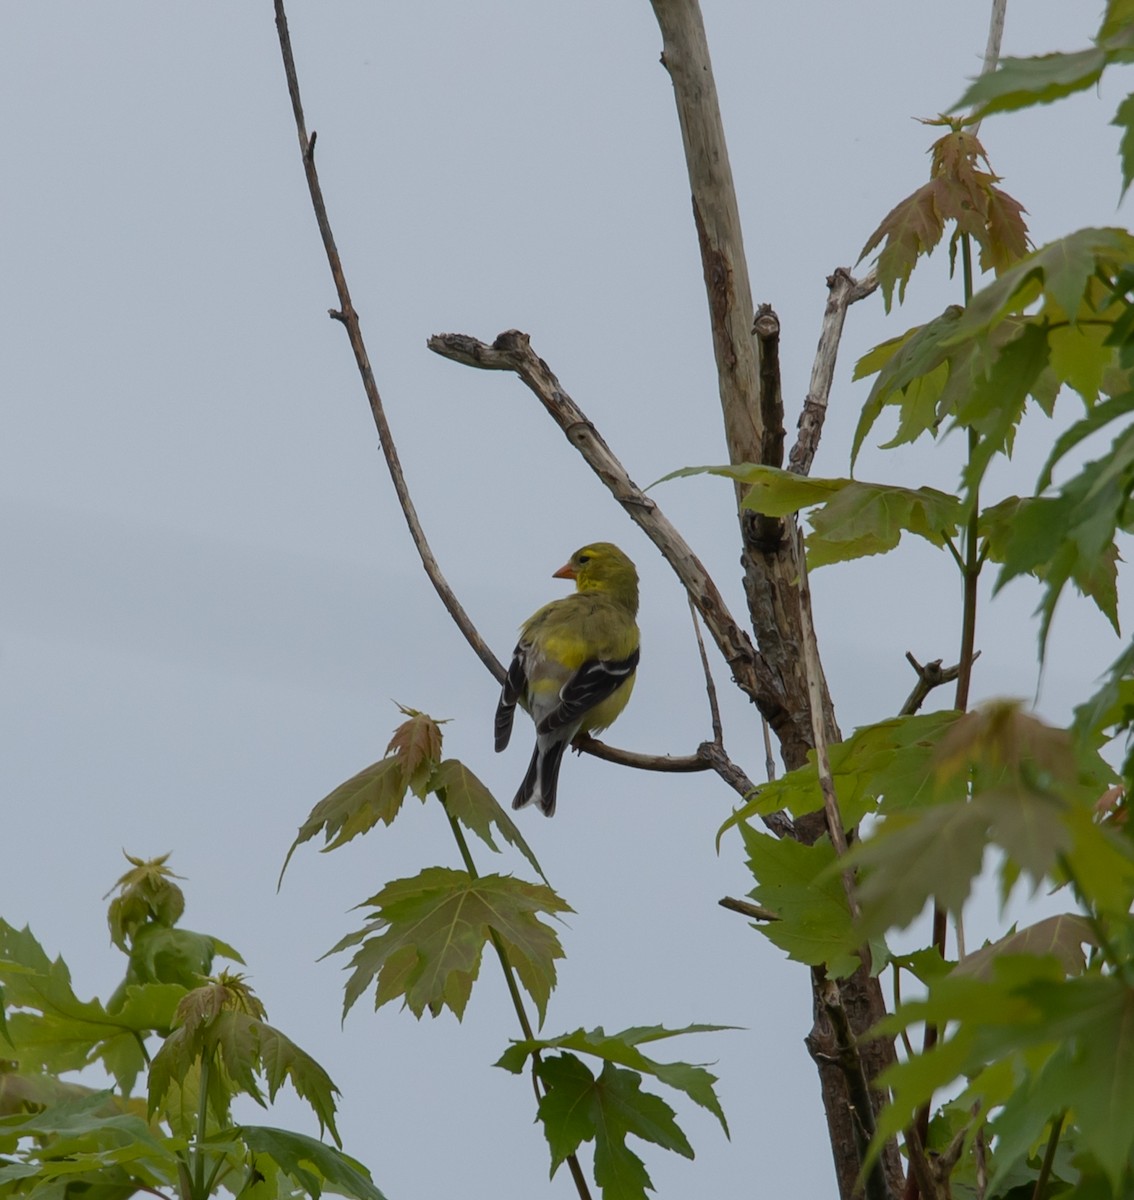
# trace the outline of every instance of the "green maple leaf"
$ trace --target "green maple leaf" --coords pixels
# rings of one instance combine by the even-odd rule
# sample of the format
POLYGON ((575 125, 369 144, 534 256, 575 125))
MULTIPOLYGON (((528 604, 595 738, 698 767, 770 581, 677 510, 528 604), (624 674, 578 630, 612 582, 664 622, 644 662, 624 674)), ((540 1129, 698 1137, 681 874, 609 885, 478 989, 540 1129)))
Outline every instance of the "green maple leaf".
POLYGON ((1120 156, 1122 167, 1122 195, 1124 196, 1134 178, 1134 95, 1128 95, 1119 106, 1111 124, 1123 130, 1120 146, 1120 156))
POLYGON ((958 103, 957 108, 972 109, 974 117, 983 117, 996 112, 1008 111, 1042 103, 1048 103, 1092 86, 1098 81, 1109 60, 1107 51, 1101 47, 1093 47, 1078 52, 1051 54, 1027 58, 1006 57, 999 60, 996 70, 982 75, 972 84, 958 103))
POLYGON ((631 1027, 608 1035, 601 1026, 591 1030, 580 1029, 557 1037, 515 1041, 495 1064, 516 1074, 521 1072, 529 1056, 551 1049, 576 1051, 594 1056, 607 1063, 628 1067, 640 1074, 647 1074, 680 1091, 716 1117, 728 1136, 727 1123, 714 1090, 716 1079, 704 1066, 682 1062, 662 1063, 648 1057, 638 1048, 642 1045, 691 1033, 720 1031, 730 1027, 710 1025, 691 1025, 671 1031, 662 1026, 631 1027))
POLYGON ((403 764, 398 758, 388 757, 367 767, 336 788, 313 808, 289 849, 280 873, 280 881, 296 848, 323 830, 325 838, 324 851, 336 849, 369 830, 380 821, 390 826, 400 810, 408 785, 403 764))
POLYGON ((978 375, 953 410, 953 427, 974 430, 979 436, 961 477, 971 496, 979 487, 989 463, 994 455, 1002 453, 1010 455, 1016 427, 1023 416, 1027 399, 1049 361, 1049 346, 1046 328, 1033 323, 1025 323, 1017 336, 1002 347, 990 369, 978 375))
MULTIPOLYGON (((947 789, 935 782, 937 742, 958 719, 958 713, 947 711, 895 718, 860 728, 842 742, 829 747, 829 756, 837 802, 845 825, 856 826, 866 814, 874 811, 884 797, 886 812, 895 812, 963 794, 960 784, 947 789)), ((821 810, 824 804, 813 753, 809 752, 808 764, 758 788, 749 800, 731 815, 718 831, 717 845, 726 830, 754 817, 785 809, 794 816, 821 810)))
MULTIPOLYGON (((1086 465, 1059 488, 1057 494, 1018 503, 1010 525, 1001 524, 998 539, 990 546, 1003 566, 996 582, 997 591, 1019 574, 1033 574, 1045 585, 1039 611, 1042 617, 1039 635, 1041 657, 1058 600, 1068 580, 1089 596, 1118 631, 1115 536, 1129 523, 1127 508, 1134 485, 1134 427, 1127 427, 1114 441, 1107 455, 1086 465)), ((1126 397, 1116 400, 1110 414, 1126 406, 1126 397)), ((1049 478, 1049 467, 1041 478, 1049 478)))
POLYGON ((914 328, 863 356, 857 363, 854 378, 859 379, 877 372, 878 376, 864 405, 853 437, 851 459, 852 469, 866 437, 886 406, 899 407, 899 431, 886 446, 891 447, 913 441, 924 432, 935 432, 939 423, 938 404, 950 379, 953 336, 965 311, 958 306, 950 306, 930 323, 914 328))
POLYGON ((981 872, 987 841, 988 815, 968 803, 952 803, 916 813, 898 813, 888 818, 869 841, 857 843, 839 866, 843 869, 864 869, 857 891, 865 934, 874 935, 895 927, 904 928, 921 912, 930 899, 948 912, 960 913, 974 880, 981 872))
POLYGON ((641 1076, 606 1061, 597 1078, 575 1055, 564 1053, 543 1059, 536 1070, 546 1090, 539 1107, 539 1116, 544 1125, 552 1155, 552 1176, 564 1160, 585 1140, 595 1142, 595 1178, 605 1200, 644 1200, 652 1185, 641 1159, 626 1144, 631 1135, 693 1159, 693 1152, 670 1107, 659 1097, 641 1090, 641 1076))
POLYGON ((101 1058, 125 1089, 131 1085, 139 1070, 140 1042, 149 1032, 167 1030, 184 989, 176 985, 152 984, 127 988, 118 1004, 110 1012, 99 1000, 81 1001, 73 991, 69 969, 61 958, 51 961, 29 929, 17 930, 0 919, 0 974, 6 1018, 0 1025, 0 1052, 19 1063, 22 1068, 55 1073, 80 1069, 101 1058), (131 1044, 137 1049, 126 1054, 131 1044))
POLYGON ((1036 984, 1025 993, 1037 1005, 1050 1040, 1062 1043, 1036 1081, 1036 1101, 1052 1117, 1069 1109, 1078 1129, 1079 1149, 1095 1155, 1116 1193, 1131 1167, 1134 1148, 1134 1125, 1129 1118, 1134 1108, 1134 991, 1116 974, 1036 984))
POLYGON ((837 856, 826 839, 810 846, 758 832, 745 824, 740 828, 748 855, 748 865, 758 884, 749 894, 760 904, 774 911, 780 919, 756 925, 761 933, 793 959, 813 966, 825 965, 831 977, 848 977, 862 964, 855 950, 861 942, 861 935, 855 930, 840 872, 830 870, 837 856))
POLYGON ((550 888, 497 874, 474 878, 466 872, 434 866, 411 878, 394 881, 364 903, 376 911, 366 927, 339 942, 332 953, 352 945, 360 945, 350 964, 355 968, 346 988, 344 1011, 376 980, 376 1008, 399 997, 419 1019, 427 1008, 435 1017, 447 1006, 460 1019, 478 974, 482 953, 493 932, 498 936, 513 969, 536 1004, 542 1020, 550 993, 556 982, 555 960, 564 956, 555 930, 536 916, 572 911, 550 888))
POLYGON ((386 1200, 373 1183, 369 1171, 361 1163, 336 1149, 305 1135, 270 1127, 244 1125, 236 1127, 235 1133, 257 1157, 257 1168, 265 1167, 264 1158, 284 1173, 315 1200, 326 1190, 358 1200, 386 1200))
POLYGON ((743 508, 778 517, 805 508, 812 509, 808 519, 814 531, 807 539, 809 565, 813 567, 885 552, 897 547, 903 532, 912 532, 939 547, 957 531, 962 509, 958 498, 927 487, 913 489, 892 485, 874 484, 846 478, 825 479, 802 476, 773 467, 756 464, 686 468, 668 475, 665 479, 705 473, 729 478, 751 485, 742 500, 743 508))

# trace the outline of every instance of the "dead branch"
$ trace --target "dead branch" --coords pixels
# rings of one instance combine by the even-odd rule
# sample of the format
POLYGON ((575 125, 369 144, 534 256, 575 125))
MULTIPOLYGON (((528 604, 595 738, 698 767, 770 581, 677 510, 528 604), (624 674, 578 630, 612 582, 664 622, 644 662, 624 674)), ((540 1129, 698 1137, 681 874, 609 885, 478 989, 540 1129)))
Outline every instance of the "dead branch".
POLYGON ((878 287, 877 272, 871 271, 862 281, 856 281, 847 269, 839 267, 827 279, 829 295, 824 313, 818 345, 812 369, 810 385, 798 423, 799 433, 789 456, 789 470, 805 476, 809 473, 818 447, 827 410, 839 346, 849 306, 871 294, 878 287))
POLYGON ((753 307, 738 207, 704 26, 699 6, 686 0, 651 0, 663 39, 662 63, 673 83, 690 185, 693 210, 708 301, 723 418, 731 463, 760 462, 763 438, 756 349, 750 333, 753 307))
MULTIPOLYGON (((899 712, 900 716, 912 715, 916 713, 934 688, 957 679, 960 672, 960 664, 947 668, 943 668, 941 659, 933 660, 923 665, 919 663, 912 653, 907 651, 906 657, 918 676, 918 680, 899 712)), ((981 654, 978 650, 973 657, 973 662, 981 654)))
POLYGON ((763 429, 760 462, 767 466, 782 467, 785 436, 783 417, 782 385, 779 352, 780 320, 770 304, 761 304, 756 312, 751 333, 757 338, 759 348, 760 396, 763 429))

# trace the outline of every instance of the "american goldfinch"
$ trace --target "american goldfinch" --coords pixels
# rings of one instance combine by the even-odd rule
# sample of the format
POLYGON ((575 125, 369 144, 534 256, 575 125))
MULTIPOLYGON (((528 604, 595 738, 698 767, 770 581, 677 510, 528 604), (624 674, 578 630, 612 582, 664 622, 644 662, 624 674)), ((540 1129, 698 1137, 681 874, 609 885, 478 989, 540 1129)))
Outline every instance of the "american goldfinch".
POLYGON ((638 607, 638 577, 632 561, 613 544, 600 542, 580 548, 552 577, 575 580, 577 592, 543 606, 523 624, 495 715, 495 747, 498 752, 508 746, 517 702, 532 716, 538 738, 528 770, 512 804, 517 809, 534 802, 548 818, 554 814, 559 769, 565 749, 578 733, 604 730, 617 718, 630 698, 639 657, 639 632, 635 619, 638 607))

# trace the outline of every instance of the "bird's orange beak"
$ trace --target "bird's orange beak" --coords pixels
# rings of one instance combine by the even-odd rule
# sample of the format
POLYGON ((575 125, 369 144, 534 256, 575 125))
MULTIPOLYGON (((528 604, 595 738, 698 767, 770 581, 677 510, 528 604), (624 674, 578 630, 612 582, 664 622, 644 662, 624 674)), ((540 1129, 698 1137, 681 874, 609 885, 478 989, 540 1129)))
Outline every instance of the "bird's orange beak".
POLYGON ((552 577, 555 578, 569 579, 574 580, 577 576, 577 572, 575 566, 569 560, 566 564, 554 572, 552 577))

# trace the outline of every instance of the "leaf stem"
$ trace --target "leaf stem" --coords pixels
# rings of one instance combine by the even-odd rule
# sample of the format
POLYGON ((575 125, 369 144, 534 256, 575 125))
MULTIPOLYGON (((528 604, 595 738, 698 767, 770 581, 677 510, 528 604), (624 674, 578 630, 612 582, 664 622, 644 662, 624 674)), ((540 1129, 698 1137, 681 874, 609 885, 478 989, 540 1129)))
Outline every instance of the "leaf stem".
POLYGON ((204 1144, 207 1133, 208 1098, 211 1072, 212 1049, 202 1050, 199 1083, 198 1107, 195 1133, 193 1194, 194 1200, 205 1200, 207 1193, 205 1179, 205 1155, 204 1144))
MULTIPOLYGON (((963 603, 961 645, 958 659, 959 669, 954 707, 959 711, 967 711, 969 700, 971 673, 974 656, 979 578, 984 559, 979 546, 979 487, 973 487, 971 505, 965 533, 963 576, 963 603)), ((973 292, 972 254, 970 236, 966 233, 961 238, 964 299, 966 307, 971 303, 973 292)), ((979 442, 979 433, 970 426, 968 433, 968 462, 971 467, 979 442)))
POLYGON ((1043 1200, 1046 1190, 1066 1113, 1062 1112, 1053 1122, 1040 1172, 1032 1196, 1032 1200, 1043 1200))
MULTIPOLYGON (((535 1040, 534 1032, 524 1006, 515 977, 515 973, 502 942, 496 930, 489 926, 489 936, 501 966, 517 1017, 525 1039, 530 1042, 535 1040)), ((473 879, 479 878, 467 841, 457 821, 446 807, 446 814, 466 870, 473 879)), ((581 1200, 592 1200, 586 1179, 576 1155, 571 1153, 565 1160, 581 1200)), ((540 1060, 539 1050, 533 1052, 533 1071, 532 1080, 537 1102, 542 1099, 537 1070, 540 1060)))

